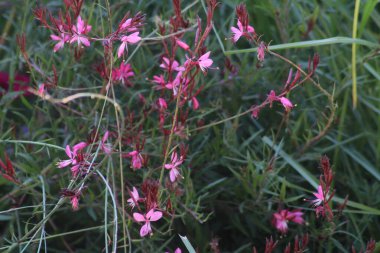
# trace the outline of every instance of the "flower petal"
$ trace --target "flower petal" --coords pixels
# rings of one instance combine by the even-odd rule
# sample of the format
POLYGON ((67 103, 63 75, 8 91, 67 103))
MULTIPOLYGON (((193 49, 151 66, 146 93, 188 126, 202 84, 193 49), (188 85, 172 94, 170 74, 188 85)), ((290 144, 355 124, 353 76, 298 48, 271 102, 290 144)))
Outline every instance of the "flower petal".
POLYGON ((145 217, 143 217, 145 216, 139 213, 133 213, 133 218, 134 216, 135 221, 139 222, 143 222, 146 221, 145 217))

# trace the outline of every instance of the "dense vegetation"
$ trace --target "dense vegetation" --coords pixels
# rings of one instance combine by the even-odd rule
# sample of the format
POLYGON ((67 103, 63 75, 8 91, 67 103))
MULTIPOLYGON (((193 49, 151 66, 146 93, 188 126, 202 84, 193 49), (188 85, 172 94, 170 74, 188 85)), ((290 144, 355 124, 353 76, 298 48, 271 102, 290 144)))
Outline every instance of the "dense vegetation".
POLYGON ((116 252, 196 252, 240 252, 376 252, 380 238, 380 85, 380 32, 380 11, 378 1, 259 0, 242 2, 236 0, 216 1, 197 0, 117 1, 110 0, 86 1, 77 0, 49 1, 1 1, 0 32, 0 252, 116 252))

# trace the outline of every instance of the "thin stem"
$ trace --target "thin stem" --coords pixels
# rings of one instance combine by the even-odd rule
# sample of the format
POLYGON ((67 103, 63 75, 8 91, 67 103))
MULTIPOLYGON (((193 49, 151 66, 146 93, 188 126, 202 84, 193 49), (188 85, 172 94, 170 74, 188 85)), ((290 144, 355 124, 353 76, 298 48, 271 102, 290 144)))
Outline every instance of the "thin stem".
MULTIPOLYGON (((356 44, 352 44, 352 95, 353 105, 355 109, 357 105, 357 79, 356 60, 356 44)), ((355 3, 354 15, 353 24, 352 35, 352 39, 356 39, 357 35, 357 28, 359 12, 360 4, 361 0, 356 0, 355 3)))

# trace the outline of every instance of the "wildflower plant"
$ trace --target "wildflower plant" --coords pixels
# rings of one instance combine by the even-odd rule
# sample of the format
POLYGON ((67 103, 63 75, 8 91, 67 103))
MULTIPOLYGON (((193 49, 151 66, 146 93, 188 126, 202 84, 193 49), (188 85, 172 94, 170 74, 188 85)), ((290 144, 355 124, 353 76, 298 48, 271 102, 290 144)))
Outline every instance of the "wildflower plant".
MULTIPOLYGON (((321 175, 315 171, 318 157, 329 150, 323 146, 333 131, 337 110, 333 89, 324 83, 324 58, 314 51, 308 56, 275 53, 270 29, 264 29, 257 12, 272 4, 268 2, 260 6, 238 3, 234 6, 214 0, 187 1, 173 0, 166 4, 137 2, 133 5, 116 1, 89 2, 81 0, 64 0, 59 3, 33 3, 33 15, 36 22, 27 23, 27 28, 39 30, 35 37, 27 30, 18 34, 16 40, 20 56, 19 65, 28 74, 27 78, 7 77, 0 94, 4 95, 0 103, 21 108, 10 112, 17 120, 7 117, 0 127, 7 130, 0 141, 4 155, 0 160, 0 187, 8 190, 1 199, 0 218, 10 222, 0 246, 1 251, 39 252, 43 251, 94 252, 186 252, 227 252, 237 250, 244 252, 291 252, 320 251, 346 247, 355 253, 358 245, 341 245, 351 240, 339 235, 356 230, 348 222, 356 211, 380 215, 378 208, 352 201, 345 192, 328 156, 320 158, 321 175), (13 211, 15 216, 1 215, 13 211), (224 16, 227 7, 231 16, 224 16), (78 232, 84 233, 76 237, 70 237, 78 232)), ((361 237, 356 244, 368 241, 365 252, 374 252, 375 241, 361 237)))

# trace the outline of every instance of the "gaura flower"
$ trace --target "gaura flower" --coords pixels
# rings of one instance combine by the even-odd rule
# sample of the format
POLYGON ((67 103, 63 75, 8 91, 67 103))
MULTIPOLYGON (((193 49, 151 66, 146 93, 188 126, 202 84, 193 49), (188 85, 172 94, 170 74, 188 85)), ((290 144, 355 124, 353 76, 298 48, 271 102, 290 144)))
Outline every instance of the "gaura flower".
POLYGON ((82 44, 88 47, 90 46, 90 42, 86 36, 87 33, 91 31, 92 27, 84 22, 81 17, 82 16, 78 16, 77 23, 75 27, 73 24, 72 29, 73 35, 70 40, 70 44, 71 43, 77 42, 79 47, 82 44))
POLYGON ((304 223, 303 214, 302 212, 298 210, 292 211, 286 210, 288 209, 284 209, 274 214, 273 213, 273 217, 272 222, 276 229, 280 231, 280 232, 284 234, 287 233, 288 229, 288 222, 291 221, 299 224, 303 224, 304 223))
POLYGON ((131 163, 131 167, 134 169, 140 169, 142 166, 143 161, 143 157, 141 155, 139 151, 135 150, 130 152, 127 155, 132 157, 131 163))
POLYGON ((71 165, 75 165, 78 163, 77 158, 77 153, 88 145, 86 144, 88 143, 82 142, 79 143, 73 146, 73 150, 72 151, 69 145, 66 146, 65 152, 69 159, 61 161, 57 163, 58 168, 63 168, 71 164, 71 165))
POLYGON ((264 62, 265 54, 265 49, 266 47, 264 42, 261 42, 258 48, 257 55, 258 60, 262 62, 263 60, 264 62))
POLYGON ((172 63, 167 57, 163 57, 163 61, 160 65, 160 67, 168 71, 171 70, 178 71, 176 72, 184 71, 185 69, 184 67, 179 65, 179 64, 175 59, 172 63))
POLYGON ((185 67, 193 65, 198 65, 200 68, 202 72, 206 72, 207 68, 208 68, 212 65, 213 61, 214 60, 210 59, 209 58, 211 52, 209 50, 208 52, 199 57, 199 59, 195 61, 192 59, 188 58, 188 56, 186 56, 187 58, 186 62, 184 64, 185 67))
POLYGON ((171 161, 169 164, 165 164, 165 166, 164 167, 170 171, 169 175, 171 182, 174 182, 180 175, 178 168, 178 166, 182 164, 183 162, 183 157, 178 158, 177 152, 173 152, 171 156, 171 161))
POLYGON ((75 195, 76 196, 71 197, 71 201, 70 199, 72 205, 72 209, 75 211, 79 209, 79 197, 75 195))
POLYGON ((316 198, 317 199, 311 200, 311 202, 313 206, 313 207, 317 207, 321 205, 321 203, 322 205, 325 199, 323 194, 323 190, 321 185, 319 185, 316 193, 313 193, 316 198))
POLYGON ((245 29, 239 19, 237 23, 238 28, 234 27, 231 27, 231 30, 233 34, 232 41, 235 43, 239 40, 241 36, 244 36, 249 38, 249 33, 255 33, 255 31, 253 27, 248 25, 245 29))
MULTIPOLYGON (((132 69, 130 64, 127 64, 122 62, 119 68, 115 68, 113 71, 113 80, 115 81, 119 81, 124 85, 129 84, 129 80, 128 82, 129 77, 135 76, 134 75, 134 73, 132 69)), ((131 84, 130 85, 131 87, 131 84)))
POLYGON ((165 99, 161 98, 159 98, 157 102, 158 105, 160 110, 166 110, 167 108, 167 103, 165 99))
POLYGON ((45 84, 43 83, 42 82, 39 86, 38 91, 38 95, 42 97, 43 97, 43 96, 45 92, 45 84))
POLYGON ((134 216, 135 221, 140 222, 145 222, 145 224, 141 227, 140 232, 140 236, 143 237, 149 234, 151 235, 153 234, 150 222, 157 221, 162 218, 162 212, 158 211, 154 211, 154 208, 144 215, 139 213, 133 213, 133 218, 134 216))
POLYGON ((199 109, 200 106, 199 102, 195 96, 194 95, 191 99, 193 109, 195 110, 199 109))
POLYGON ((122 43, 119 47, 118 52, 118 58, 120 58, 123 54, 125 50, 128 50, 127 44, 129 43, 131 44, 135 44, 141 40, 141 37, 137 36, 139 35, 139 32, 135 32, 127 36, 122 36, 121 39, 122 43))
POLYGON ((127 201, 132 208, 133 209, 136 205, 140 199, 139 194, 136 188, 134 186, 132 192, 130 192, 131 199, 130 197, 127 201))
POLYGON ((103 152, 108 155, 111 154, 112 150, 112 145, 109 143, 107 143, 108 138, 109 134, 109 131, 106 131, 101 141, 101 147, 100 147, 103 152))
MULTIPOLYGON (((61 32, 59 36, 55 35, 54 34, 50 35, 51 39, 58 42, 54 47, 53 51, 56 52, 62 48, 63 48, 65 43, 69 41, 70 38, 71 37, 63 32, 61 32)), ((61 25, 59 28, 60 31, 63 31, 63 27, 61 25)))
POLYGON ((285 108, 286 111, 290 111, 294 106, 293 105, 289 99, 285 97, 280 97, 280 101, 285 108))
POLYGON ((213 61, 212 59, 209 59, 210 53, 210 51, 201 56, 198 60, 198 64, 200 68, 203 71, 201 72, 205 72, 207 68, 208 68, 212 65, 213 61))
MULTIPOLYGON (((182 253, 182 250, 179 248, 175 248, 177 249, 173 252, 176 253, 182 253)), ((164 253, 171 253, 167 251, 167 252, 164 253)))
POLYGON ((176 41, 177 45, 181 47, 182 48, 187 51, 187 49, 188 51, 190 47, 188 46, 190 45, 188 45, 184 42, 178 39, 176 39, 176 41))
POLYGON ((137 31, 137 27, 133 26, 132 25, 132 18, 128 18, 121 26, 121 30, 126 30, 128 32, 133 32, 137 31))
POLYGON ((278 100, 278 98, 275 93, 275 91, 271 90, 268 96, 267 95, 268 99, 269 103, 270 103, 270 107, 272 107, 274 101, 278 100))

